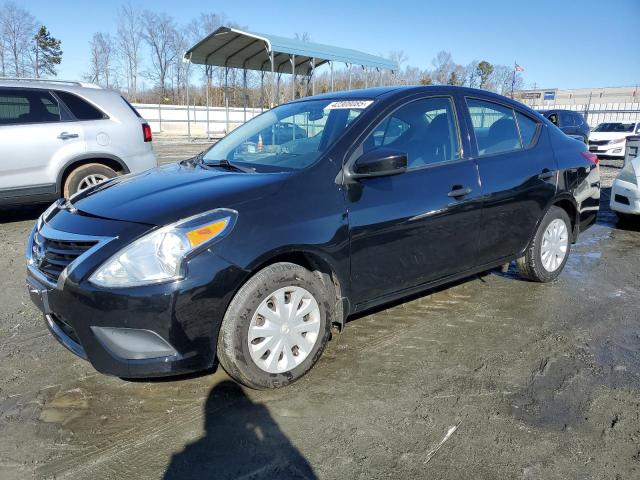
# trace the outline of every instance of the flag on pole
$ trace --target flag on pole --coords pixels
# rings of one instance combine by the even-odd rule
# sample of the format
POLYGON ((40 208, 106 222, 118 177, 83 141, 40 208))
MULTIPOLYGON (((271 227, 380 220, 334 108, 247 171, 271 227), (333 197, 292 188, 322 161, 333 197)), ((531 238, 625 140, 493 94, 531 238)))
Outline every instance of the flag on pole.
POLYGON ((523 67, 522 67, 516 63, 515 64, 515 71, 518 72, 523 72, 525 71, 523 67))

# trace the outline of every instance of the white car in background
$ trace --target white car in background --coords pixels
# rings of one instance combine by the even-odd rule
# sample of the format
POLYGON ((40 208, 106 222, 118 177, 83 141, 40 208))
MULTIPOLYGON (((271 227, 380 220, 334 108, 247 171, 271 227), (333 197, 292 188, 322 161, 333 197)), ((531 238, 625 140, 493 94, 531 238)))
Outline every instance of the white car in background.
POLYGON ((132 106, 117 92, 100 88, 96 85, 62 81, 0 78, 0 206, 45 202, 50 202, 60 197, 69 197, 79 191, 120 174, 141 172, 157 165, 151 142, 152 136, 150 127, 132 106))
POLYGON ((611 189, 610 208, 617 213, 620 218, 624 219, 632 217, 640 218, 640 136, 629 136, 626 141, 628 143, 624 166, 613 183, 611 189))
POLYGON ((640 134, 640 122, 625 121, 619 122, 607 122, 599 124, 590 134, 588 143, 590 151, 600 156, 605 157, 624 158, 625 154, 626 139, 630 136, 640 134))

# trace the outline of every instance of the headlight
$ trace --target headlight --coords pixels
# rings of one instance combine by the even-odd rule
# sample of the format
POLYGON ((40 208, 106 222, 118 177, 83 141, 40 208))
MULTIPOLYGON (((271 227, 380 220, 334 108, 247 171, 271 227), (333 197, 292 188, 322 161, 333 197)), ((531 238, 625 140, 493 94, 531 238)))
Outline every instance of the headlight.
POLYGON ((622 138, 620 138, 609 140, 608 144, 615 144, 620 143, 625 141, 627 139, 624 137, 622 138))
POLYGON ((637 185, 637 173, 633 165, 633 163, 630 159, 630 161, 626 161, 617 178, 617 179, 637 185))
POLYGON ((140 238, 117 253, 103 264, 89 279, 92 284, 106 288, 138 286, 164 282, 183 278, 184 274, 183 264, 185 259, 206 248, 215 240, 221 238, 231 231, 237 217, 237 212, 226 209, 217 209, 190 217, 152 232, 140 238))

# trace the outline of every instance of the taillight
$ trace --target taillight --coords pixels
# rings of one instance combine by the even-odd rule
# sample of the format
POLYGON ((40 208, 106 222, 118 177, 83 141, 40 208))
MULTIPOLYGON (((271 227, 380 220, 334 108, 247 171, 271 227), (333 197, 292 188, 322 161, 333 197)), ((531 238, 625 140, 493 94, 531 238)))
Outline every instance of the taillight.
POLYGON ((152 133, 151 128, 148 124, 144 123, 146 124, 142 124, 143 138, 144 142, 151 142, 152 140, 152 133))
POLYGON ((581 154, 583 157, 590 161, 595 165, 598 165, 599 161, 598 156, 595 154, 591 152, 587 151, 582 151, 581 154))

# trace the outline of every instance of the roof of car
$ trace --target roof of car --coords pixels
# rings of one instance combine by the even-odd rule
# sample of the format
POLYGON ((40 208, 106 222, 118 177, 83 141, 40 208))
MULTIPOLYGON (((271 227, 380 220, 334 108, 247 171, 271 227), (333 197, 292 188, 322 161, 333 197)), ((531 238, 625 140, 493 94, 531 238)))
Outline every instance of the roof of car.
POLYGON ((0 87, 18 87, 40 89, 62 89, 66 90, 83 89, 88 89, 99 90, 103 88, 93 83, 74 81, 47 79, 15 78, 6 78, 0 77, 0 87))
POLYGON ((527 110, 535 111, 529 107, 517 101, 490 91, 466 87, 446 85, 410 85, 406 86, 389 86, 350 90, 346 91, 330 92, 310 97, 304 97, 295 101, 320 100, 327 100, 331 99, 340 100, 354 99, 352 100, 371 99, 375 99, 384 96, 392 96, 410 93, 421 93, 448 94, 455 92, 471 96, 477 96, 504 103, 511 103, 527 110))

